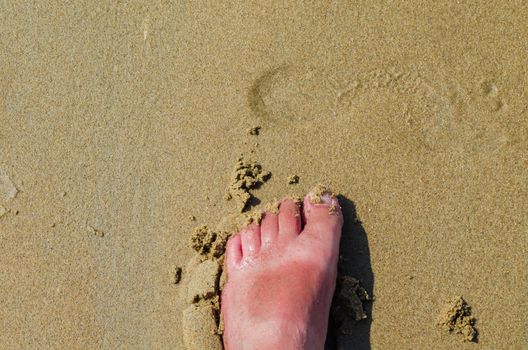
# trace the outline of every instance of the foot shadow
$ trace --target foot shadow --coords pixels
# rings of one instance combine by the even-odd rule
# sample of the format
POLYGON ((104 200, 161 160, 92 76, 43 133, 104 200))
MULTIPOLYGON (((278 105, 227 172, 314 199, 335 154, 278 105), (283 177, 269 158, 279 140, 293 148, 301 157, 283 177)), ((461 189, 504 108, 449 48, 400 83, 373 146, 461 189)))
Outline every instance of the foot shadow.
MULTIPOLYGON (((361 223, 357 217, 356 210, 354 203, 345 197, 340 195, 338 198, 341 205, 345 221, 343 226, 341 243, 340 248, 339 274, 354 277, 360 280, 363 286, 371 297, 373 297, 374 278, 370 258, 370 253, 367 235, 361 223)), ((325 350, 370 350, 370 330, 372 319, 372 302, 365 302, 364 309, 367 315, 367 319, 359 321, 350 332, 352 334, 339 334, 336 325, 330 320, 325 350)))

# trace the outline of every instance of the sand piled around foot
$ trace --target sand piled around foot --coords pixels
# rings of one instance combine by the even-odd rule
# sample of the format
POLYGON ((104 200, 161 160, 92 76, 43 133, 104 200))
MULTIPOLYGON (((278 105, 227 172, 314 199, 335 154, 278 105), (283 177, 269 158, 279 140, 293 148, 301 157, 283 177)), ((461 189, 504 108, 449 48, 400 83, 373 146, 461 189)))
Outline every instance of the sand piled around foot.
POLYGON ((340 333, 345 334, 353 334, 353 328, 357 322, 368 318, 363 305, 366 302, 372 301, 372 299, 367 292, 356 278, 349 276, 338 276, 338 278, 331 311, 331 316, 334 324, 340 333))
MULTIPOLYGON (((223 220, 224 227, 226 220, 231 221, 231 225, 234 229, 229 232, 218 228, 212 229, 205 225, 197 227, 192 234, 189 245, 196 253, 185 269, 188 273, 183 291, 181 295, 188 307, 183 310, 183 338, 187 350, 197 350, 201 349, 222 350, 222 344, 223 324, 221 312, 221 296, 223 285, 228 277, 223 267, 225 249, 228 238, 242 227, 252 222, 259 222, 262 213, 261 209, 256 209, 249 212, 228 217, 223 220)), ((363 303, 371 300, 367 292, 356 278, 344 275, 339 275, 335 296, 333 301, 331 314, 333 322, 341 334, 349 334, 356 323, 367 318, 363 308, 363 303)), ((312 190, 312 200, 316 203, 320 203, 323 195, 336 196, 327 186, 318 183, 312 190)), ((279 202, 275 201, 264 206, 270 211, 277 212, 279 202)), ((298 204, 302 203, 299 198, 294 198, 298 204)))
POLYGON ((217 327, 216 320, 218 318, 217 309, 215 306, 208 303, 199 303, 188 306, 183 312, 182 320, 183 334, 183 339, 187 350, 201 350, 205 349, 216 350, 223 350, 222 340, 216 331, 217 327))
POLYGON ((234 200, 237 202, 240 212, 246 211, 253 197, 250 190, 257 188, 271 177, 271 172, 263 170, 261 165, 255 161, 247 160, 243 158, 239 158, 232 174, 232 179, 225 196, 226 200, 234 200))
POLYGON ((220 300, 222 287, 225 282, 225 274, 223 270, 223 261, 226 242, 230 234, 224 231, 214 231, 205 226, 200 226, 195 231, 192 237, 190 246, 197 252, 188 264, 185 270, 189 272, 185 279, 185 285, 181 295, 188 307, 183 312, 183 337, 186 349, 191 350, 207 349, 216 350, 223 349, 221 336, 223 331, 220 309, 220 300))

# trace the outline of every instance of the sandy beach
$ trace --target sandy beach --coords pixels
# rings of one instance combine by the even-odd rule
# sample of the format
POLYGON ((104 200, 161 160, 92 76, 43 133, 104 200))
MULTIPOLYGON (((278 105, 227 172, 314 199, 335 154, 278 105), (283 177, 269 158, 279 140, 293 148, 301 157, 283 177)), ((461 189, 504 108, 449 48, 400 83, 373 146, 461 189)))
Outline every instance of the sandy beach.
POLYGON ((286 195, 303 196, 317 183, 328 183, 339 195, 345 219, 341 249, 341 271, 360 280, 374 301, 366 304, 366 317, 347 334, 330 334, 329 347, 336 349, 522 349, 528 348, 528 27, 528 4, 521 1, 479 3, 464 1, 384 2, 380 1, 328 2, 126 2, 80 1, 75 4, 0 0, 0 349, 185 349, 182 316, 189 303, 183 296, 193 272, 189 264, 196 252, 188 245, 196 226, 218 227, 240 212, 240 202, 225 199, 239 157, 257 162, 270 176, 252 190, 247 209, 257 210, 286 195), (461 295, 470 307, 478 334, 478 342, 468 342, 436 325, 447 301, 461 295), (175 283, 175 269, 181 268, 181 283, 175 283))

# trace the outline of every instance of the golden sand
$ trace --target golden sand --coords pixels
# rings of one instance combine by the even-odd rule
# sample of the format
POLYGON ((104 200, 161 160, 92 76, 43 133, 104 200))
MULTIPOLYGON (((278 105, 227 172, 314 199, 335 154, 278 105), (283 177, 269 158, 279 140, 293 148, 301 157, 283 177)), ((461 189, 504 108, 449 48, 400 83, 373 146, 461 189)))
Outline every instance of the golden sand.
MULTIPOLYGON (((74 3, 0 1, 0 204, 5 212, 0 218, 1 348, 123 348, 184 349, 182 318, 189 305, 179 296, 187 283, 174 284, 174 266, 185 266, 195 253, 187 244, 196 225, 215 225, 239 209, 239 202, 223 200, 234 162, 242 152, 274 174, 260 189, 252 189, 252 208, 290 194, 304 196, 313 185, 324 180, 338 193, 346 221, 341 249, 344 272, 359 279, 375 301, 351 333, 335 336, 339 347, 475 349, 519 349, 526 345, 528 312, 526 303, 528 230, 528 115, 527 100, 528 4, 521 1, 482 2, 464 1, 387 2, 378 1, 286 3, 276 1, 224 3, 120 2, 84 1, 74 3), (466 343, 434 326, 445 299, 458 294, 471 301, 479 331, 478 344, 466 343), (284 180, 293 173, 303 180, 293 187, 284 180), (259 135, 247 134, 258 124, 259 135)), ((205 325, 191 324, 197 332, 205 325)), ((184 268, 182 280, 190 277, 184 268)))

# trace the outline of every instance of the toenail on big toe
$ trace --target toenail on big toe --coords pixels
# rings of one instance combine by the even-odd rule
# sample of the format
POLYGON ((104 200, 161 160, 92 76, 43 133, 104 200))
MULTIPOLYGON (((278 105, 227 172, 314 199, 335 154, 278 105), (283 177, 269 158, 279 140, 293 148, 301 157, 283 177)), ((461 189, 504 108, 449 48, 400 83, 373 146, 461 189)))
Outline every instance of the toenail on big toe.
POLYGON ((322 185, 318 185, 305 197, 304 206, 304 216, 311 216, 315 212, 321 213, 317 215, 328 214, 338 214, 339 217, 341 213, 341 207, 338 200, 332 191, 327 187, 322 185))
POLYGON ((325 204, 331 206, 335 206, 339 205, 337 198, 330 194, 326 193, 320 196, 320 198, 321 204, 325 204))
POLYGON ((310 198, 310 204, 317 205, 321 205, 338 207, 339 203, 336 197, 332 191, 326 186, 320 184, 315 186, 309 193, 308 197, 310 198))

